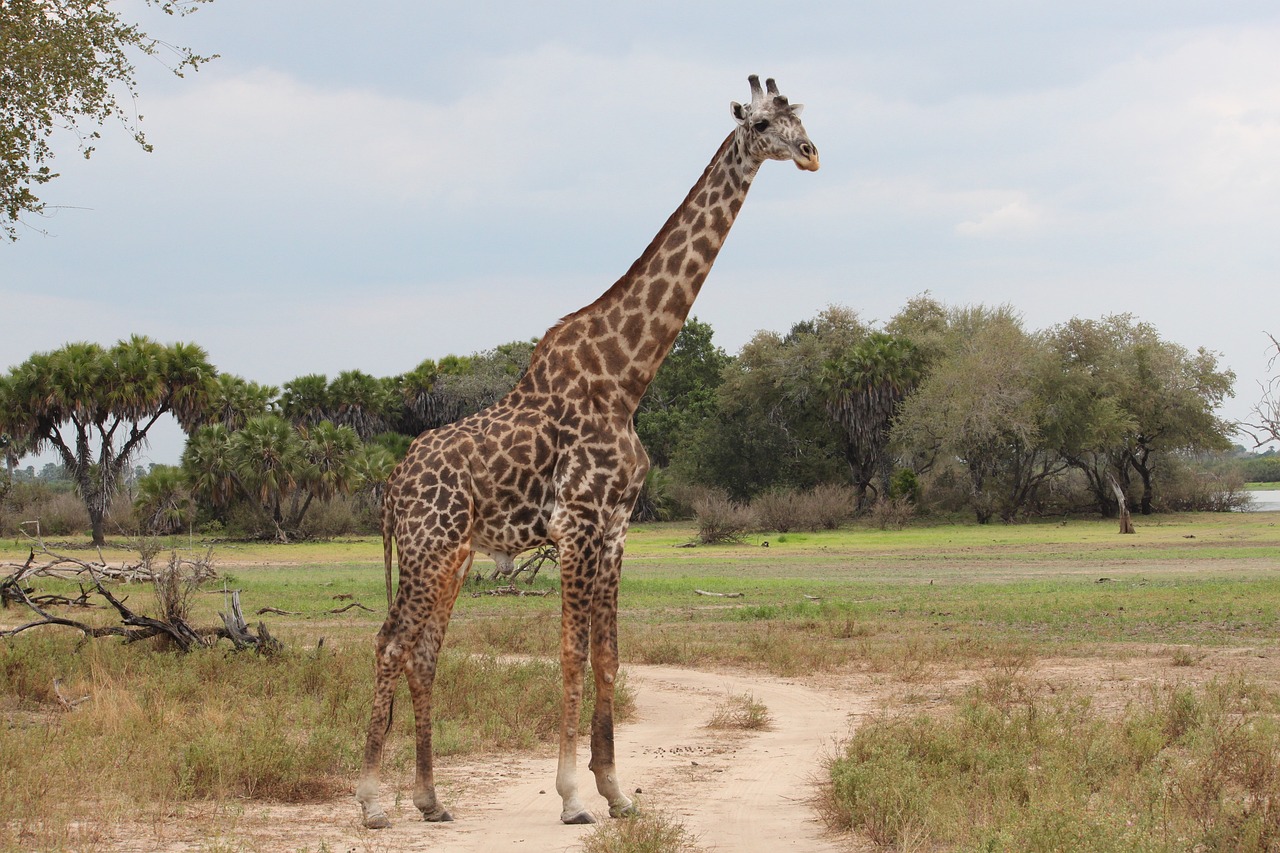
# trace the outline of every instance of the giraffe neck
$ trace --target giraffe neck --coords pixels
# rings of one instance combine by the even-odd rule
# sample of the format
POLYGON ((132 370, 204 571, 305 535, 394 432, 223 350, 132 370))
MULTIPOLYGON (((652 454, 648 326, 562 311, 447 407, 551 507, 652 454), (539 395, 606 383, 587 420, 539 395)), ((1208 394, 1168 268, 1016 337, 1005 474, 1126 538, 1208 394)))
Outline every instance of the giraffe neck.
POLYGON ((760 162, 747 154, 738 131, 729 135, 681 204, 626 273, 595 302, 566 317, 549 330, 535 350, 525 381, 530 390, 588 397, 630 417, 677 337, 742 205, 760 162))

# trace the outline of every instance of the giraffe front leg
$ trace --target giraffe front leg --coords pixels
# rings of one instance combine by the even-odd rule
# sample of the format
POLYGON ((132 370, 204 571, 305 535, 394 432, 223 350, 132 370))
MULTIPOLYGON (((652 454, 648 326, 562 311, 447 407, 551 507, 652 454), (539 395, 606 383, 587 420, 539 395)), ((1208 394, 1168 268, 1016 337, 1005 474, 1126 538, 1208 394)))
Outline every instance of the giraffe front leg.
POLYGON ((595 573, 591 561, 598 558, 599 551, 588 542, 560 543, 561 557, 562 628, 561 658, 563 691, 562 714, 556 788, 562 799, 561 821, 566 824, 594 824, 595 820, 579 798, 577 780, 577 746, 579 717, 589 643, 589 593, 591 577, 595 573))

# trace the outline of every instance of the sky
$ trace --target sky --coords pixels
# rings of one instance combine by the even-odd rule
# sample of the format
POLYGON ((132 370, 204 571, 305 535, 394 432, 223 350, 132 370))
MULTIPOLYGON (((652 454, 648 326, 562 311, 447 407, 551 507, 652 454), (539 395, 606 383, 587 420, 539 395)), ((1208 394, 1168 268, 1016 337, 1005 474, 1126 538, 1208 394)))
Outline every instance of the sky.
MULTIPOLYGON (((925 290, 947 305, 1011 304, 1031 330, 1127 311, 1190 350, 1209 348, 1238 378, 1221 416, 1244 420, 1268 375, 1267 331, 1280 335, 1280 7, 1274 0, 1009 2, 698 2, 332 2, 328 0, 219 0, 177 20, 130 0, 123 5, 153 35, 221 58, 179 80, 153 59, 139 59, 137 112, 154 153, 141 152, 124 129, 109 124, 91 160, 77 156, 73 137, 59 138, 58 180, 42 189, 50 214, 26 220, 14 244, 0 244, 0 370, 71 341, 115 342, 132 334, 202 345, 219 370, 276 386, 302 374, 358 369, 381 377, 406 372, 424 360, 534 337, 605 290, 643 250, 733 126, 728 103, 749 100, 747 74, 774 77, 793 103, 805 103, 804 123, 823 160, 819 173, 766 162, 692 313, 715 329, 715 342, 733 354, 759 329, 782 331, 834 304, 852 307, 868 322, 884 322, 925 290)), ((183 438, 170 424, 140 461, 176 462, 183 438)))

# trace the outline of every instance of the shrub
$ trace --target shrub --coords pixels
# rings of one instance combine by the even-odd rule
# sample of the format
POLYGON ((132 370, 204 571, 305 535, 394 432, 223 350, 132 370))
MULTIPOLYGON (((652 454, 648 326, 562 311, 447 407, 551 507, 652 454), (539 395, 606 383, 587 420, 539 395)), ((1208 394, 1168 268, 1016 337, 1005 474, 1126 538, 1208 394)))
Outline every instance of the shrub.
POLYGON ((72 492, 64 492, 51 495, 46 499, 34 503, 26 508, 27 518, 18 519, 19 523, 27 521, 39 520, 41 534, 45 536, 71 536, 84 534, 90 528, 90 520, 83 501, 78 495, 72 492))
POLYGON ((758 496, 751 504, 758 530, 784 533, 795 531, 809 532, 835 529, 853 517, 855 497, 851 487, 835 484, 824 484, 803 492, 795 490, 774 490, 758 496))
POLYGON ((1191 467, 1173 466, 1157 484, 1156 497, 1157 509, 1165 511, 1197 511, 1226 512, 1244 509, 1248 506, 1252 498, 1244 486, 1244 478, 1238 468, 1214 471, 1191 467))
POLYGON ((878 500, 871 509, 870 514, 871 520, 881 530, 889 529, 902 530, 915 514, 915 505, 905 497, 896 498, 878 500))
POLYGON ((772 718, 766 706, 757 700, 750 694, 729 695, 726 701, 717 706, 707 724, 708 729, 737 729, 755 731, 772 729, 772 718))
POLYGON ((695 837, 676 819, 657 811, 642 809, 639 814, 619 820, 612 820, 600 823, 583 840, 583 853, 693 853, 698 850, 695 837))
POLYGON ((640 494, 637 499, 631 519, 638 522, 669 521, 678 516, 678 503, 674 495, 670 478, 664 469, 653 467, 648 471, 640 494))
POLYGON ((751 504, 757 522, 761 530, 773 531, 784 533, 798 529, 798 514, 797 505, 799 497, 795 490, 787 489, 774 489, 755 497, 751 504))
POLYGON ((708 490, 695 500, 693 504, 698 526, 698 541, 704 544, 713 544, 739 541, 750 531, 755 528, 755 519, 750 507, 732 500, 722 492, 708 490))
POLYGON ((363 517, 355 502, 350 497, 340 496, 327 501, 314 501, 301 521, 298 534, 301 538, 314 539, 324 539, 341 536, 376 533, 377 529, 370 530, 362 523, 363 517))

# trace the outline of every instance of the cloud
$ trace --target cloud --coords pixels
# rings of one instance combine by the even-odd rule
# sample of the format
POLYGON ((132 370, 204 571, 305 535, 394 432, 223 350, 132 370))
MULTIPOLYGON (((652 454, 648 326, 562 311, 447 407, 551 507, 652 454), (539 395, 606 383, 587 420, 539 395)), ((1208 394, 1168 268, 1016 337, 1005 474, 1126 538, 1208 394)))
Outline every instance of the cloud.
POLYGON ((1006 201, 997 202, 997 206, 986 211, 975 218, 960 222, 956 227, 957 233, 966 236, 987 237, 1023 233, 1033 230, 1043 221, 1043 215, 1033 207, 1026 197, 1020 193, 1012 193, 1013 197, 1006 201))

